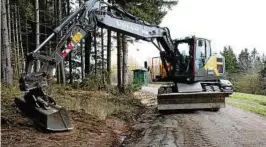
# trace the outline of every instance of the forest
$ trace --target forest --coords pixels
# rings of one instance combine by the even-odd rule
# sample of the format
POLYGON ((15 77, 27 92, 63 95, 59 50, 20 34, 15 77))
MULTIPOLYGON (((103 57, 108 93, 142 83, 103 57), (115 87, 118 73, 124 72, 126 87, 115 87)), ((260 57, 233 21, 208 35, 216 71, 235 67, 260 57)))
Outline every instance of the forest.
POLYGON ((234 91, 239 92, 254 94, 266 95, 266 58, 265 54, 261 53, 259 53, 256 49, 256 48, 251 49, 247 49, 247 48, 241 50, 240 54, 238 54, 238 55, 234 53, 234 49, 230 46, 225 46, 222 52, 221 53, 225 58, 225 62, 226 72, 227 78, 231 80, 233 84, 234 90, 234 91))
MULTIPOLYGON (((1 80, 5 84, 12 85, 18 81, 20 74, 24 72, 26 66, 27 54, 35 49, 52 33, 54 28, 57 26, 79 7, 84 3, 84 0, 45 0, 41 1, 37 0, 2 0, 1 5, 1 80)), ((134 39, 120 33, 115 32, 102 28, 98 28, 83 39, 80 43, 78 49, 70 53, 64 63, 60 64, 53 73, 53 80, 60 84, 77 84, 77 80, 82 85, 89 85, 86 83, 96 83, 89 87, 96 89, 101 88, 111 84, 111 54, 113 50, 117 55, 117 73, 116 71, 117 87, 122 91, 130 83, 128 78, 130 73, 128 66, 128 42, 134 43, 134 39)), ((225 46, 221 54, 225 57, 226 65, 226 72, 227 76, 233 83, 235 91, 256 94, 266 94, 265 90, 266 64, 266 58, 264 54, 260 54, 256 49, 243 49, 239 55, 234 54, 234 49, 230 46, 225 46)), ((166 14, 173 6, 177 4, 177 1, 169 1, 157 0, 151 1, 147 0, 143 1, 125 0, 108 0, 109 3, 117 4, 129 12, 152 24, 159 25, 166 14)), ((49 54, 56 50, 56 43, 60 38, 59 34, 56 39, 49 42, 45 49, 46 54, 49 54)))
MULTIPOLYGON (((14 105, 14 97, 20 97, 24 94, 19 90, 19 77, 26 71, 27 54, 36 49, 53 31, 58 26, 79 8, 84 4, 85 0, 1 0, 0 6, 1 10, 1 37, 0 41, 1 51, 1 142, 3 146, 110 146, 115 146, 121 143, 120 136, 129 131, 130 125, 140 113, 144 112, 144 106, 137 97, 131 92, 140 87, 137 83, 135 88, 128 80, 129 68, 126 68, 128 63, 128 42, 132 42, 135 40, 123 34, 101 28, 98 28, 87 35, 77 46, 78 48, 69 53, 64 62, 62 62, 53 70, 49 79, 49 87, 45 89, 45 93, 56 100, 59 105, 68 110, 67 112, 72 122, 74 122, 75 128, 72 132, 61 133, 57 134, 46 134, 40 133, 33 122, 16 112, 14 105), (111 54, 117 55, 116 76, 117 82, 113 83, 111 81, 112 67, 111 54)), ((108 0, 108 2, 121 7, 125 10, 153 24, 159 24, 170 8, 178 3, 177 1, 151 0, 108 0)), ((45 55, 51 54, 58 49, 56 45, 64 35, 60 33, 43 48, 41 53, 45 55)), ((40 63, 36 61, 34 70, 38 70, 40 63)), ((67 27, 64 31, 68 31, 67 27)))
MULTIPOLYGON (((27 57, 27 53, 31 52, 37 48, 53 31, 53 29, 61 23, 80 6, 84 4, 84 0, 46 0, 42 1, 36 0, 2 0, 1 20, 2 24, 1 31, 1 81, 8 85, 14 84, 19 78, 21 73, 25 72, 27 57)), ((117 59, 117 86, 121 91, 129 84, 128 77, 129 69, 123 67, 128 67, 128 52, 127 41, 134 41, 133 39, 126 36, 126 35, 101 28, 98 28, 94 31, 89 33, 80 43, 78 49, 70 53, 64 63, 58 65, 56 69, 53 73, 54 80, 59 84, 76 84, 76 81, 84 81, 83 84, 85 83, 92 82, 92 88, 98 88, 111 84, 111 52, 116 49, 117 59)), ((133 14, 153 24, 157 24, 158 25, 169 9, 173 6, 177 4, 177 1, 168 1, 158 0, 150 2, 149 0, 140 2, 141 1, 126 0, 108 0, 109 3, 117 4, 133 14)), ((46 54, 51 54, 56 48, 56 43, 62 36, 58 35, 56 39, 49 42, 49 45, 45 49, 46 54)), ((41 67, 36 62, 36 70, 41 67)))

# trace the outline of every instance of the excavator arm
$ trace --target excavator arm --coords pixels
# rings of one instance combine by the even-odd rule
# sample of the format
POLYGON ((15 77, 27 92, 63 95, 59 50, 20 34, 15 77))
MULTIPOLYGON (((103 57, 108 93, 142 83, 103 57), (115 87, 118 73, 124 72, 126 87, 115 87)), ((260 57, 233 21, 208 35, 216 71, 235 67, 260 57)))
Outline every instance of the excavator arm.
POLYGON ((61 62, 62 62, 69 52, 78 48, 77 44, 88 34, 92 31, 96 29, 96 27, 100 27, 112 30, 113 31, 119 32, 137 39, 141 39, 146 41, 151 42, 157 47, 160 52, 162 60, 166 65, 166 61, 176 68, 173 69, 177 69, 176 62, 179 61, 175 58, 180 54, 177 54, 168 28, 162 28, 158 26, 150 24, 138 18, 116 6, 110 4, 99 0, 91 0, 86 2, 83 6, 78 9, 65 20, 61 25, 54 29, 54 32, 36 49, 32 52, 28 54, 27 73, 23 74, 22 78, 20 82, 21 90, 27 91, 46 84, 45 80, 43 81, 44 77, 61 62), (57 36, 61 37, 55 47, 57 49, 49 55, 43 55, 39 52, 48 44, 49 41, 53 40, 57 36), (36 60, 41 60, 42 66, 38 72, 32 72, 34 64, 36 60), (107 12, 106 6, 110 7, 112 11, 107 12), (62 52, 61 50, 64 45, 66 45, 65 49, 62 52), (66 30, 65 33, 61 31, 66 30))
POLYGON ((47 82, 47 75, 61 62, 62 62, 69 52, 78 48, 78 43, 92 31, 99 27, 122 33, 126 35, 147 41, 153 43, 158 49, 160 51, 161 57, 165 64, 167 62, 177 67, 177 57, 178 53, 175 49, 168 28, 162 28, 158 26, 150 24, 116 6, 100 0, 88 0, 84 5, 79 8, 61 23, 46 40, 42 42, 38 48, 28 54, 26 72, 21 77, 19 82, 20 84, 20 89, 26 92, 24 96, 19 98, 15 98, 15 103, 18 108, 36 122, 47 130, 58 131, 70 130, 73 128, 70 122, 65 109, 57 105, 53 99, 45 94, 42 88, 48 85, 47 82), (50 54, 43 54, 43 52, 47 52, 47 45, 52 41, 56 40, 57 39, 54 51, 50 54), (34 71, 34 67, 37 60, 41 62, 41 67, 39 71, 34 71), (106 11, 108 6, 112 11, 106 11))

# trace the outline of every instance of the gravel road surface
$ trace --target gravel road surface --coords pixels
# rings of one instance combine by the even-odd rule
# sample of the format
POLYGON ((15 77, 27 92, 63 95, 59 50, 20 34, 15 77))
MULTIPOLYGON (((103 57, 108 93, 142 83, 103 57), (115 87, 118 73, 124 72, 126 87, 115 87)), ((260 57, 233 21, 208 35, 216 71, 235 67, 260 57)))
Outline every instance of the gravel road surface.
POLYGON ((266 118, 228 105, 224 108, 223 108, 218 112, 203 111, 177 112, 170 114, 161 115, 156 110, 156 99, 157 87, 142 87, 142 102, 148 105, 150 109, 145 113, 139 117, 139 123, 134 126, 135 133, 125 140, 123 146, 134 147, 205 147, 256 147, 266 147, 266 118))

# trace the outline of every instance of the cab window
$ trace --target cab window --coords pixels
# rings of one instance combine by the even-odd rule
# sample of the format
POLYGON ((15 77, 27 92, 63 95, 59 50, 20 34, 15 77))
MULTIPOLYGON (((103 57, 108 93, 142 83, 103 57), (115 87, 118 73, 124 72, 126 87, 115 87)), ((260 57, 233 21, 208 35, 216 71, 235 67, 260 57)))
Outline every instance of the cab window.
POLYGON ((196 67, 196 71, 197 71, 201 68, 202 68, 204 64, 203 64, 202 60, 205 59, 205 55, 204 42, 201 40, 197 40, 196 45, 196 61, 195 59, 196 64, 195 62, 196 67))
POLYGON ((185 56, 189 56, 189 53, 190 47, 188 43, 179 43, 177 47, 180 53, 185 57, 185 56))
POLYGON ((195 59, 196 71, 197 71, 202 68, 203 68, 208 59, 211 55, 211 51, 210 42, 208 40, 202 39, 198 39, 196 43, 196 61, 195 59))
POLYGON ((210 42, 206 40, 205 39, 206 51, 206 58, 208 59, 211 55, 211 49, 210 42))

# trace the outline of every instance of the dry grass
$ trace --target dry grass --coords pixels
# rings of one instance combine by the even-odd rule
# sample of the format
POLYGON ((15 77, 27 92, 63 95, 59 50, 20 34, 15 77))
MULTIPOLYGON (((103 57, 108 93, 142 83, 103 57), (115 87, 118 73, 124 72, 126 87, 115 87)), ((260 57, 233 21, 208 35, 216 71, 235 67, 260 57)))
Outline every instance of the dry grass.
MULTIPOLYGON (((142 107, 140 100, 134 98, 133 94, 128 93, 127 95, 118 93, 115 88, 109 88, 109 92, 96 90, 94 91, 87 91, 73 88, 69 86, 64 86, 53 84, 51 87, 45 90, 47 94, 54 98, 57 104, 64 107, 68 110, 76 110, 81 112, 85 112, 92 115, 97 117, 100 119, 104 120, 107 116, 114 115, 127 119, 126 116, 140 107, 142 107)), ((9 87, 5 86, 2 86, 1 91, 1 106, 2 106, 1 110, 1 114, 8 115, 14 112, 11 106, 15 97, 18 96, 22 96, 22 93, 19 91, 18 86, 13 86, 9 87)))
POLYGON ((13 102, 15 97, 20 96, 22 95, 22 91, 21 93, 18 87, 18 85, 8 86, 1 84, 1 116, 3 116, 12 115, 13 111, 13 110, 12 106, 11 106, 13 102))
MULTIPOLYGON (((103 91, 91 91, 71 90, 67 90, 65 91, 59 95, 57 94, 53 94, 58 104, 59 104, 65 107, 69 110, 73 110, 84 111, 89 114, 99 117, 100 119, 104 119, 108 116, 118 111, 129 111, 132 109, 130 105, 121 103, 120 102, 115 100, 115 97, 103 91)), ((123 99, 123 96, 122 98, 118 96, 117 99, 123 99)))

